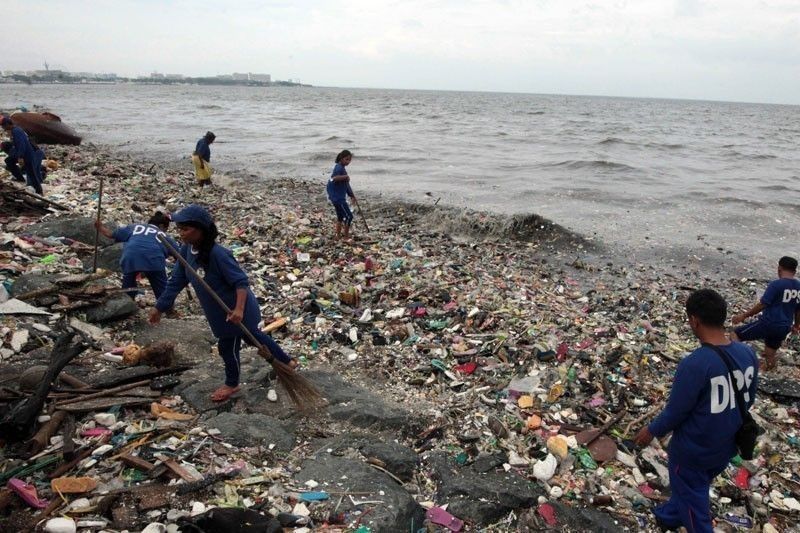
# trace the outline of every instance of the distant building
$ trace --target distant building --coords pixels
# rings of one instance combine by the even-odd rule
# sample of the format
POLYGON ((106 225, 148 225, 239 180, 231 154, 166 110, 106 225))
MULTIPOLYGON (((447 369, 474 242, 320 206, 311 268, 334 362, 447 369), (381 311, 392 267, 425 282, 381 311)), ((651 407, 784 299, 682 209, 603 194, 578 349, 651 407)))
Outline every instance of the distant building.
POLYGON ((180 74, 165 74, 164 78, 169 79, 176 80, 180 80, 184 79, 184 75, 180 74))
POLYGON ((165 78, 164 74, 156 72, 152 72, 150 76, 151 79, 163 79, 165 78))
POLYGON ((259 74, 249 73, 249 80, 252 81, 268 83, 272 82, 271 81, 271 75, 269 74, 259 74))
POLYGON ((233 73, 232 75, 232 79, 238 81, 247 81, 251 78, 249 73, 233 73))
POLYGON ((234 79, 232 75, 217 75, 216 78, 222 80, 232 80, 234 79))

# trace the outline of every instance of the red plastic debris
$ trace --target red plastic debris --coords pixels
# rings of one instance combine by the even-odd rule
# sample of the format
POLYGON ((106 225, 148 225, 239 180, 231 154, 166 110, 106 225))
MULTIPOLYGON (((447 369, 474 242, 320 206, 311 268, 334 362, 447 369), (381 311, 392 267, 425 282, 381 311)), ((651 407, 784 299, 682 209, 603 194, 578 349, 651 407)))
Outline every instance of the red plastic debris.
POLYGON ((454 367, 454 370, 466 374, 470 375, 474 373, 478 366, 476 362, 466 362, 468 363, 461 364, 454 367))
POLYGON ((539 515, 543 518, 548 525, 553 526, 557 524, 555 509, 549 503, 545 503, 538 506, 537 511, 539 515))

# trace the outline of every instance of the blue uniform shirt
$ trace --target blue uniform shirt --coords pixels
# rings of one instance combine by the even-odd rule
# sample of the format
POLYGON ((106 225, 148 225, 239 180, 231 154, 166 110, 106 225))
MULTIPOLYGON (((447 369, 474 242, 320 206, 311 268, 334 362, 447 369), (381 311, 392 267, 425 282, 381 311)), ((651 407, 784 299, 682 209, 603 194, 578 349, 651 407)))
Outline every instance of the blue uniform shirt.
POLYGON ((18 126, 14 126, 11 131, 11 135, 14 146, 13 154, 9 154, 10 156, 23 159, 28 163, 33 163, 34 150, 29 140, 28 136, 22 128, 18 126))
MULTIPOLYGON (((169 253, 165 247, 156 239, 156 235, 161 231, 157 226, 146 224, 131 224, 114 231, 112 236, 115 241, 125 243, 120 261, 120 265, 123 273, 154 271, 163 271, 165 267, 165 260, 169 253)), ((175 241, 170 242, 177 247, 175 241)))
POLYGON ((787 327, 791 327, 794 322, 794 316, 800 302, 800 280, 793 278, 780 278, 769 283, 761 299, 761 303, 767 307, 762 311, 760 320, 773 325, 777 325, 787 327))
MULTIPOLYGON (((724 467, 737 453, 734 437, 742 422, 728 370, 724 362, 712 348, 701 346, 679 363, 668 402, 664 410, 649 426, 650 432, 656 437, 661 438, 672 430, 673 434, 669 447, 670 456, 677 464, 699 470, 708 470, 724 467)), ((744 400, 748 408, 753 404, 757 387, 758 363, 753 349, 743 343, 734 342, 721 347, 733 362, 737 388, 743 391, 744 400)))
MULTIPOLYGON (((210 254, 209 264, 205 269, 197 263, 197 252, 189 245, 185 245, 180 249, 180 253, 191 267, 195 269, 226 304, 232 310, 236 303, 236 289, 247 288, 248 292, 242 323, 251 331, 257 331, 261 316, 260 310, 254 294, 249 288, 248 278, 235 259, 231 251, 215 243, 210 254)), ((172 308, 176 297, 185 286, 191 282, 214 335, 219 338, 242 336, 242 331, 237 325, 227 321, 227 314, 199 282, 178 262, 175 266, 167 286, 155 306, 159 311, 164 312, 172 308)))
POLYGON ((338 162, 334 168, 327 184, 327 192, 329 199, 332 203, 340 203, 345 202, 347 196, 354 196, 353 192, 348 181, 335 182, 332 178, 338 176, 347 175, 346 167, 338 162))
POLYGON ((199 139, 196 145, 196 149, 195 150, 200 157, 207 162, 211 162, 210 161, 211 154, 209 145, 205 137, 199 139))

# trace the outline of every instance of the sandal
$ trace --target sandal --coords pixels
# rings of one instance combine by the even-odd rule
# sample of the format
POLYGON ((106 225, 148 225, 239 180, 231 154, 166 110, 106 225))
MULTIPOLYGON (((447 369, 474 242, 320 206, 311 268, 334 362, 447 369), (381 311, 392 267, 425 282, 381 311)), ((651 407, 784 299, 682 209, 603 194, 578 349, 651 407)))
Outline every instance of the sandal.
POLYGON ((217 402, 221 402, 225 401, 229 399, 240 390, 239 386, 232 387, 225 385, 223 385, 213 392, 211 396, 212 401, 217 402))

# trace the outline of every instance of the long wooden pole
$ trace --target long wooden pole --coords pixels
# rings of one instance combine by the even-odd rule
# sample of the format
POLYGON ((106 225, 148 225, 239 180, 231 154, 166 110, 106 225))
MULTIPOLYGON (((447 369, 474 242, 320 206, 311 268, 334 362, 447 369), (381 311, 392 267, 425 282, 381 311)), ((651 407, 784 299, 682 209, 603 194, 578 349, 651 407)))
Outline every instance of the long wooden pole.
POLYGON ((363 222, 368 233, 370 232, 366 219, 363 215, 363 213, 360 206, 360 203, 356 203, 356 205, 359 217, 363 222))
MULTIPOLYGON (((172 245, 163 232, 159 232, 156 236, 157 240, 168 249, 173 256, 182 264, 185 269, 208 293, 227 314, 233 312, 228 306, 218 295, 172 245)), ((267 347, 261 344, 243 323, 239 321, 238 326, 251 342, 268 361, 274 357, 267 347)))
POLYGON ((93 272, 97 271, 98 252, 99 240, 100 231, 99 226, 101 219, 101 211, 103 191, 104 180, 104 176, 100 175, 100 180, 96 220, 97 225, 94 246, 94 253, 93 272))

